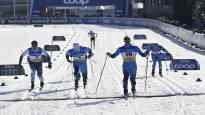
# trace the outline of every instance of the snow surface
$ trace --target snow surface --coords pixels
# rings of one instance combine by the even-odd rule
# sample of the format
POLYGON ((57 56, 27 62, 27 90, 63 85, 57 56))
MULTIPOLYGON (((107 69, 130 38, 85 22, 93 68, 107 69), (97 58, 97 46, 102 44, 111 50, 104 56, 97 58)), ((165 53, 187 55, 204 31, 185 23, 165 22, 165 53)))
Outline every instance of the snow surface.
MULTIPOLYGON (((126 100, 122 98, 94 99, 55 100, 45 101, 21 101, 17 102, 7 101, 0 101, 0 115, 72 115, 205 115, 205 95, 183 96, 185 94, 196 94, 205 93, 204 74, 205 76, 205 56, 196 53, 183 48, 175 44, 169 40, 149 29, 144 28, 122 27, 118 26, 96 25, 47 25, 41 28, 36 28, 30 25, 26 26, 20 26, 14 25, 10 26, 4 25, 0 26, 0 64, 17 64, 20 55, 22 51, 29 47, 32 40, 38 40, 41 47, 46 44, 51 44, 52 36, 55 35, 62 35, 66 37, 66 42, 55 42, 52 44, 57 44, 61 46, 61 51, 52 53, 53 68, 50 70, 46 68, 47 64, 44 64, 44 76, 46 84, 42 92, 32 96, 27 91, 30 86, 30 78, 25 76, 18 76, 20 79, 15 80, 13 76, 0 76, 0 82, 6 82, 6 86, 0 88, 0 100, 5 100, 22 99, 30 97, 37 99, 70 98, 75 98, 73 76, 73 70, 71 64, 67 63, 65 57, 66 50, 72 47, 72 43, 77 42, 88 47, 90 44, 89 38, 87 34, 89 30, 93 30, 98 33, 98 35, 94 57, 88 61, 89 75, 87 92, 89 97, 101 97, 122 96, 122 75, 121 66, 122 60, 120 56, 115 59, 108 59, 97 94, 95 93, 101 70, 105 59, 105 54, 107 51, 114 52, 117 47, 123 45, 123 38, 126 34, 131 37, 135 34, 144 34, 149 38, 146 40, 132 40, 132 43, 141 47, 142 43, 151 42, 157 42, 166 48, 169 52, 173 54, 174 58, 195 58, 201 63, 201 71, 189 71, 187 76, 183 76, 183 71, 175 72, 167 70, 169 63, 163 63, 163 72, 165 77, 150 77, 151 71, 151 61, 149 61, 147 88, 145 92, 145 69, 146 59, 139 56, 137 56, 138 71, 137 75, 136 84, 137 95, 144 96, 177 95, 177 96, 166 97, 140 98, 130 98, 126 100), (203 82, 196 82, 196 78, 201 78, 203 82)), ((27 74, 31 74, 25 58, 23 64, 27 74)), ((79 90, 80 96, 85 96, 82 86, 79 90)), ((36 87, 39 87, 39 81, 36 77, 36 87)))

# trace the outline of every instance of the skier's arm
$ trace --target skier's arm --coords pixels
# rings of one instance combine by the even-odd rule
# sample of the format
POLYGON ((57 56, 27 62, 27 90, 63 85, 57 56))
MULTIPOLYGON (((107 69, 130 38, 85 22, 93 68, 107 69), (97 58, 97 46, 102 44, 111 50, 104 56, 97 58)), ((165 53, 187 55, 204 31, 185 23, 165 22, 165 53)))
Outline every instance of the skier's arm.
POLYGON ((91 58, 93 55, 93 53, 91 49, 89 47, 88 52, 88 56, 86 57, 91 58))
POLYGON ((70 57, 70 53, 69 50, 66 54, 66 58, 69 63, 73 63, 72 62, 70 59, 71 55, 70 57))
POLYGON ((106 53, 109 57, 114 58, 118 56, 121 52, 121 49, 119 48, 112 54, 109 52, 106 53))
POLYGON ((19 65, 21 65, 23 60, 23 57, 27 55, 29 51, 28 50, 28 49, 24 51, 21 55, 19 59, 19 65))
POLYGON ((147 50, 144 52, 142 52, 137 46, 136 48, 136 52, 138 52, 142 57, 146 57, 149 53, 149 50, 147 50))
POLYGON ((91 32, 88 32, 88 36, 90 37, 91 36, 91 32))
POLYGON ((44 50, 42 50, 42 55, 45 55, 47 57, 48 61, 48 63, 51 63, 51 59, 48 53, 44 50))
POLYGON ((51 59, 48 53, 44 50, 42 50, 42 54, 46 56, 48 60, 48 68, 52 68, 52 64, 51 59))
POLYGON ((66 55, 66 58, 69 63, 72 63, 71 59, 70 61, 70 56, 68 55, 66 55))

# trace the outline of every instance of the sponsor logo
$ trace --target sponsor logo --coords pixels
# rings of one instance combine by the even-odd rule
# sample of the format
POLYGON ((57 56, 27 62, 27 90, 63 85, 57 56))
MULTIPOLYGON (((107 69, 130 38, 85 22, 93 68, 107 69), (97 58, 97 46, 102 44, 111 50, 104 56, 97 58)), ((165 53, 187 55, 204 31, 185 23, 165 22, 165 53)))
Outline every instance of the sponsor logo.
POLYGON ((196 61, 198 60, 192 59, 174 59, 171 64, 171 69, 176 70, 200 70, 200 66, 198 62, 196 61))
POLYGON ((84 5, 89 3, 91 1, 87 0, 64 0, 64 4, 78 5, 84 5))

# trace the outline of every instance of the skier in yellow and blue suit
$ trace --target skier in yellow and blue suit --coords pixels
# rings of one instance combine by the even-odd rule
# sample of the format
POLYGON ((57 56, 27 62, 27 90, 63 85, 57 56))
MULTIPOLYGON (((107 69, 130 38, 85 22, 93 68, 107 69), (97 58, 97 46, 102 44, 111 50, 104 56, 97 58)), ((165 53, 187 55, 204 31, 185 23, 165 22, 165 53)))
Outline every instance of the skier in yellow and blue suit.
POLYGON ((124 76, 123 81, 124 95, 127 96, 128 96, 128 80, 130 77, 131 84, 131 88, 132 86, 131 90, 134 96, 136 92, 135 86, 136 84, 135 78, 136 79, 137 66, 136 61, 136 55, 139 54, 144 57, 146 57, 149 53, 149 51, 147 51, 143 53, 138 47, 131 44, 130 42, 131 42, 130 38, 126 36, 125 38, 124 36, 124 40, 125 44, 121 47, 120 47, 112 54, 108 52, 107 53, 108 56, 112 58, 114 58, 120 54, 122 55, 123 59, 123 63, 122 68, 124 76))

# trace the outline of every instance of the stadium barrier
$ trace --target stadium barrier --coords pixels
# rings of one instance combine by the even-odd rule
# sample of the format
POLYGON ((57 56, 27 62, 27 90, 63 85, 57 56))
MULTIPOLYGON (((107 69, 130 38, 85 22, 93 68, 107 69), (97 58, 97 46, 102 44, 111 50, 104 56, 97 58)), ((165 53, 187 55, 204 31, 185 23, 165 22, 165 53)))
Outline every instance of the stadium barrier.
POLYGON ((17 17, 13 18, 1 18, 0 20, 0 24, 106 24, 111 25, 128 26, 143 27, 150 28, 154 30, 159 30, 166 34, 170 35, 172 38, 170 39, 173 39, 181 41, 183 43, 185 43, 193 45, 196 47, 203 49, 205 49, 205 35, 203 34, 196 33, 189 30, 184 29, 184 28, 165 23, 157 20, 140 18, 124 18, 104 17, 98 17, 94 18, 92 17, 88 18, 72 17, 34 17, 30 18, 26 17, 17 17))

